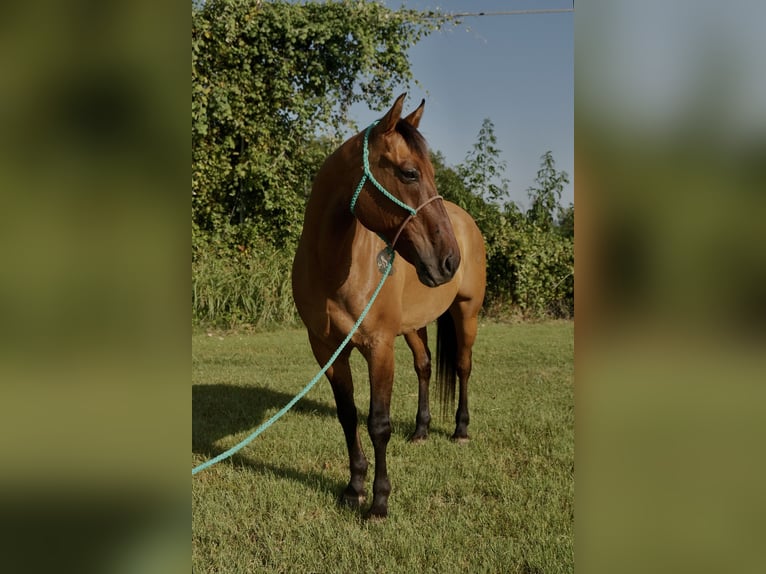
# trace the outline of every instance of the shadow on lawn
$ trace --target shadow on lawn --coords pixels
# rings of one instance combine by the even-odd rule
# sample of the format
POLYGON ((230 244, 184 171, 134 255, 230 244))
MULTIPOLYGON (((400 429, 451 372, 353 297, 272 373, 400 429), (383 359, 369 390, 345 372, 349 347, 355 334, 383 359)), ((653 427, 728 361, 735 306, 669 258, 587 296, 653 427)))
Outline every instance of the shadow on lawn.
MULTIPOLYGON (((266 413, 272 409, 284 407, 294 396, 266 388, 248 387, 220 384, 203 384, 192 386, 192 449, 194 453, 208 455, 220 452, 214 444, 217 440, 230 435, 249 430, 253 430, 267 419, 266 413)), ((294 412, 336 417, 333 405, 304 398, 291 409, 294 412)))
MULTIPOLYGON (((287 404, 294 396, 266 388, 248 387, 220 384, 204 384, 192 386, 192 451, 209 459, 226 450, 214 445, 220 438, 245 431, 251 431, 266 420, 266 414, 287 404)), ((244 466, 258 473, 275 475, 282 478, 298 482, 321 491, 337 494, 344 488, 344 484, 327 476, 320 472, 307 472, 257 461, 237 453, 226 462, 238 466, 244 466)), ((304 398, 292 408, 294 412, 335 417, 335 406, 304 398)))
MULTIPOLYGON (((224 437, 246 431, 252 431, 267 419, 266 414, 287 404, 294 396, 267 388, 257 387, 245 387, 222 384, 201 384, 192 386, 192 451, 209 460, 226 450, 215 445, 216 441, 224 437)), ((303 471, 258 461, 236 452, 226 463, 245 467, 261 474, 269 474, 301 483, 311 488, 337 495, 344 489, 345 483, 331 478, 321 472, 303 471)), ((335 405, 304 398, 295 405, 292 410, 299 413, 336 417, 335 405)), ((397 432, 409 437, 415 429, 414 416, 405 420, 397 418, 392 423, 397 432)), ((366 410, 359 410, 360 434, 366 434, 366 410)), ((429 434, 448 437, 450 433, 433 425, 429 434)), ((343 434, 338 424, 338 441, 342 443, 343 434)))
MULTIPOLYGON (((192 386, 192 449, 194 453, 210 456, 218 455, 222 450, 214 446, 215 442, 224 437, 246 431, 252 431, 267 418, 265 413, 285 405, 292 399, 293 395, 259 387, 245 387, 222 384, 201 384, 192 386)), ((335 419, 337 415, 335 405, 304 398, 293 407, 292 411, 307 414, 317 414, 335 419)), ((409 437, 415 430, 415 403, 411 416, 402 417, 403 413, 391 414, 395 433, 409 437)), ((367 409, 359 408, 360 433, 366 434, 367 409)), ((442 429, 436 424, 432 424, 430 434, 448 437, 452 433, 442 429)), ((343 441, 343 433, 338 425, 338 440, 343 441)), ((439 412, 433 414, 435 423, 441 418, 439 412)))

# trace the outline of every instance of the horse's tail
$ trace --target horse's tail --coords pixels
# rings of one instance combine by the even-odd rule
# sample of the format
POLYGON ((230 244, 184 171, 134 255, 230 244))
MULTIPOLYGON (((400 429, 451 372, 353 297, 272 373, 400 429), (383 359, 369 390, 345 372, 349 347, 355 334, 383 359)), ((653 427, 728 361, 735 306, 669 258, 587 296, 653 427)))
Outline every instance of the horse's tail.
POLYGON ((440 400, 442 417, 446 419, 454 410, 456 379, 456 366, 457 344, 456 331, 454 321, 449 311, 445 311, 437 320, 437 361, 436 383, 440 400))

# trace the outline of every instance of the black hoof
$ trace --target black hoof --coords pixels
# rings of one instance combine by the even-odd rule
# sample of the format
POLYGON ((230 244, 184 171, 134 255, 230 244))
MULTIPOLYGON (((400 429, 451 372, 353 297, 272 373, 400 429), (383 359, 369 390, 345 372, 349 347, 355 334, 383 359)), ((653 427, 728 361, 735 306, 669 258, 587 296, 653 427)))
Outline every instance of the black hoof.
POLYGON ((366 492, 358 493, 355 492, 348 487, 342 494, 339 500, 339 504, 346 507, 354 509, 358 509, 363 505, 366 500, 366 492))
POLYGON ((387 507, 378 507, 372 506, 367 512, 364 516, 365 520, 374 521, 378 521, 385 520, 388 514, 387 507))
POLYGON ((451 437, 451 441, 452 441, 458 444, 465 444, 469 442, 470 442, 470 437, 466 434, 462 435, 454 434, 451 437))
POLYGON ((409 441, 416 444, 421 443, 427 440, 428 436, 428 431, 416 430, 410 438, 409 441))

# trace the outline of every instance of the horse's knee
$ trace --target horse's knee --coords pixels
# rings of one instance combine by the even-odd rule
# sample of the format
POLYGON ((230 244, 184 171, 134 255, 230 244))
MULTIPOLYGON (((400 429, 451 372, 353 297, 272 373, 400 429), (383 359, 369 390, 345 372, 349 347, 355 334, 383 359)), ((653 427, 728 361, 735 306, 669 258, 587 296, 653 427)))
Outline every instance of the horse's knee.
POLYGON ((368 462, 364 456, 353 458, 355 457, 350 457, 350 469, 352 476, 360 476, 364 477, 366 475, 368 468, 368 462))
POLYGON ((391 424, 389 415, 381 413, 371 413, 368 419, 368 431, 371 439, 374 445, 388 442, 391 435, 391 424))

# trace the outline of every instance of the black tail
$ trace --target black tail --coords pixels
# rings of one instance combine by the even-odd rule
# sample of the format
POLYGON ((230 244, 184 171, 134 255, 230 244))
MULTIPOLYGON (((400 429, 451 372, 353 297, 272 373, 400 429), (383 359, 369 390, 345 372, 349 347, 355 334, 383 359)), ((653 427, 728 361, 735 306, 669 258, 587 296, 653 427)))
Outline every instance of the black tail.
POLYGON ((457 340, 454 322, 450 313, 447 311, 438 318, 437 325, 437 366, 436 381, 441 407, 441 414, 443 419, 448 419, 454 411, 456 380, 456 368, 457 340))

